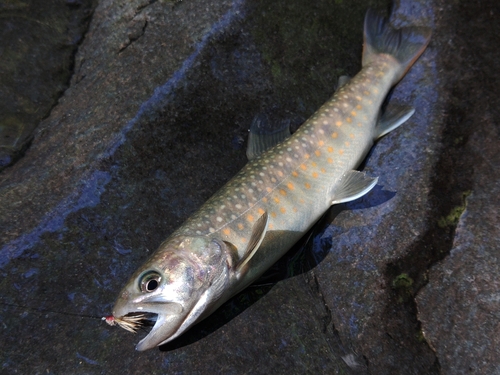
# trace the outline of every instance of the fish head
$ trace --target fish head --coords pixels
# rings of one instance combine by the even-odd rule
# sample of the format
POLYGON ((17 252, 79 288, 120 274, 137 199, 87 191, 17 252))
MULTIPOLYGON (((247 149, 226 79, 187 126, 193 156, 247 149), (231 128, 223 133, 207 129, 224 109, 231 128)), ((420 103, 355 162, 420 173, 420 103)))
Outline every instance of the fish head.
POLYGON ((177 236, 164 242, 145 264, 137 270, 120 293, 113 309, 113 316, 122 321, 133 321, 134 317, 143 315, 149 318, 156 316, 156 321, 148 335, 137 344, 136 349, 142 351, 158 346, 174 339, 202 318, 207 310, 216 303, 224 290, 229 278, 228 260, 226 244, 222 241, 202 236, 196 237, 177 236))

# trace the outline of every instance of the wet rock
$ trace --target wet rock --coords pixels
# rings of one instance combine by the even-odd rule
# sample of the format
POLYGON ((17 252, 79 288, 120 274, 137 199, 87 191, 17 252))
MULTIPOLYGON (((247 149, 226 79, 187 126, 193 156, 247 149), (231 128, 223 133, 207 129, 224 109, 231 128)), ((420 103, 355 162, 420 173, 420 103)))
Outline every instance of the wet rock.
POLYGON ((47 117, 52 107, 56 104, 59 97, 68 86, 74 64, 74 54, 88 25, 93 6, 92 1, 65 1, 55 0, 39 2, 40 1, 7 1, 0 3, 0 53, 2 60, 0 67, 0 141, 0 171, 17 160, 27 148, 33 136, 33 131, 42 118, 47 117))
MULTIPOLYGON (((453 372, 454 350, 466 347, 463 340, 448 336, 485 323, 493 325, 484 311, 495 314, 496 295, 487 291, 495 287, 493 253, 477 233, 496 234, 492 220, 483 224, 478 213, 494 214, 484 200, 496 191, 493 175, 486 172, 487 161, 495 161, 493 125, 471 133, 462 119, 461 92, 453 91, 452 70, 443 73, 443 61, 451 61, 446 44, 457 28, 449 26, 457 5, 400 1, 392 20, 398 25, 432 25, 436 31, 430 47, 392 94, 392 99, 414 105, 418 111, 410 121, 378 142, 363 167, 368 174, 380 177, 379 184, 367 197, 332 210, 311 236, 273 268, 267 278, 229 301, 214 314, 175 341, 159 349, 138 353, 132 349, 145 332, 134 335, 105 325, 100 318, 110 313, 113 301, 125 281, 158 245, 247 161, 241 144, 254 117, 263 115, 279 124, 289 122, 293 130, 331 95, 339 74, 355 74, 360 68, 362 24, 367 2, 245 1, 104 1, 98 3, 88 30, 78 50, 69 87, 35 133, 32 144, 22 159, 2 172, 0 186, 0 258, 1 318, 5 339, 0 342, 3 371, 25 373, 246 373, 415 373, 453 372), (464 287, 464 279, 457 270, 453 280, 443 278, 467 254, 467 265, 479 264, 473 284, 481 311, 455 322, 449 309, 439 308, 439 294, 464 287), (471 241, 482 244, 483 254, 462 251, 471 241), (476 152, 484 138, 489 139, 487 158, 476 152), (475 174, 466 173, 473 164, 475 174)), ((488 341, 484 330, 476 336, 466 336, 468 346, 488 341)), ((466 79, 473 80, 477 71, 467 71, 466 79)), ((488 363, 489 351, 481 359, 488 363)))
POLYGON ((497 172, 500 159, 498 148, 500 140, 498 124, 498 88, 490 78, 496 75, 500 53, 490 47, 500 30, 492 18, 500 12, 500 7, 483 4, 476 6, 464 3, 455 9, 443 4, 442 22, 457 23, 467 20, 468 29, 457 27, 455 37, 444 49, 447 55, 455 57, 443 62, 446 68, 443 77, 448 84, 447 127, 454 128, 448 147, 450 154, 461 160, 458 171, 453 172, 454 178, 447 183, 453 184, 455 190, 462 189, 462 201, 458 201, 438 220, 438 225, 454 227, 454 235, 449 255, 432 267, 429 273, 429 282, 418 295, 417 302, 423 334, 438 356, 443 374, 473 373, 478 374, 495 374, 500 372, 499 297, 500 284, 497 276, 500 271, 500 258, 498 252, 500 241, 498 208, 500 193, 500 186, 497 172))

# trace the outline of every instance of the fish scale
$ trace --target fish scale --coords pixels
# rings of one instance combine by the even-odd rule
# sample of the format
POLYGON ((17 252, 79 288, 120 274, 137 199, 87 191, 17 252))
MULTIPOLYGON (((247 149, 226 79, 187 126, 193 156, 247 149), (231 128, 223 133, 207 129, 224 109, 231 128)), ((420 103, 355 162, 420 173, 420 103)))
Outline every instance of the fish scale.
POLYGON ((388 111, 381 117, 380 108, 388 92, 403 76, 425 49, 430 39, 430 29, 413 27, 395 30, 387 24, 386 20, 369 11, 365 19, 365 25, 362 70, 351 80, 339 79, 340 86, 331 99, 327 102, 291 136, 276 145, 265 144, 279 138, 288 132, 275 133, 273 137, 261 137, 252 133, 247 154, 252 158, 244 168, 212 197, 176 231, 160 245, 157 251, 135 272, 118 297, 111 315, 104 320, 110 325, 119 325, 128 330, 136 330, 143 320, 156 316, 156 322, 147 336, 138 343, 136 350, 146 350, 170 341, 210 314, 223 303, 254 281, 285 253, 332 205, 357 199, 372 189, 378 180, 355 170, 365 157, 375 140, 402 124, 413 114, 414 110, 403 107, 388 111))

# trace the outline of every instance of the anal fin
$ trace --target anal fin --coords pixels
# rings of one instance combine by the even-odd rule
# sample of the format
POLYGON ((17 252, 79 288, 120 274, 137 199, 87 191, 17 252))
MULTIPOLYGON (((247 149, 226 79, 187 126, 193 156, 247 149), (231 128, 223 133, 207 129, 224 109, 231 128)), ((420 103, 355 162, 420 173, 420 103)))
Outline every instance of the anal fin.
POLYGON ((409 119, 414 113, 415 109, 409 106, 406 106, 394 104, 389 104, 385 112, 381 117, 378 122, 375 128, 375 139, 380 138, 401 125, 409 119))
POLYGON ((332 191, 332 205, 352 201, 366 194, 377 184, 378 178, 367 177, 365 173, 354 170, 350 170, 344 174, 341 179, 340 185, 336 187, 334 191, 332 191))

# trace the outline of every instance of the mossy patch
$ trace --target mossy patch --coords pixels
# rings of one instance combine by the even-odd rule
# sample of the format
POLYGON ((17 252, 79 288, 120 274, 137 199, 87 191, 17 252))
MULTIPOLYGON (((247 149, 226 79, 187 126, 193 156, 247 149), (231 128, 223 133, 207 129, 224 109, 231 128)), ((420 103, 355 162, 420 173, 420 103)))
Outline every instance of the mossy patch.
POLYGON ((413 294, 413 290, 414 280, 406 273, 402 273, 395 277, 392 282, 392 286, 396 291, 398 295, 398 303, 403 303, 407 301, 411 298, 413 294))
POLYGON ((440 228, 445 228, 449 226, 453 227, 457 225, 461 216, 466 209, 467 201, 466 203, 467 198, 472 192, 469 190, 462 193, 462 201, 460 205, 456 206, 451 209, 449 214, 445 216, 439 218, 437 223, 440 228))

